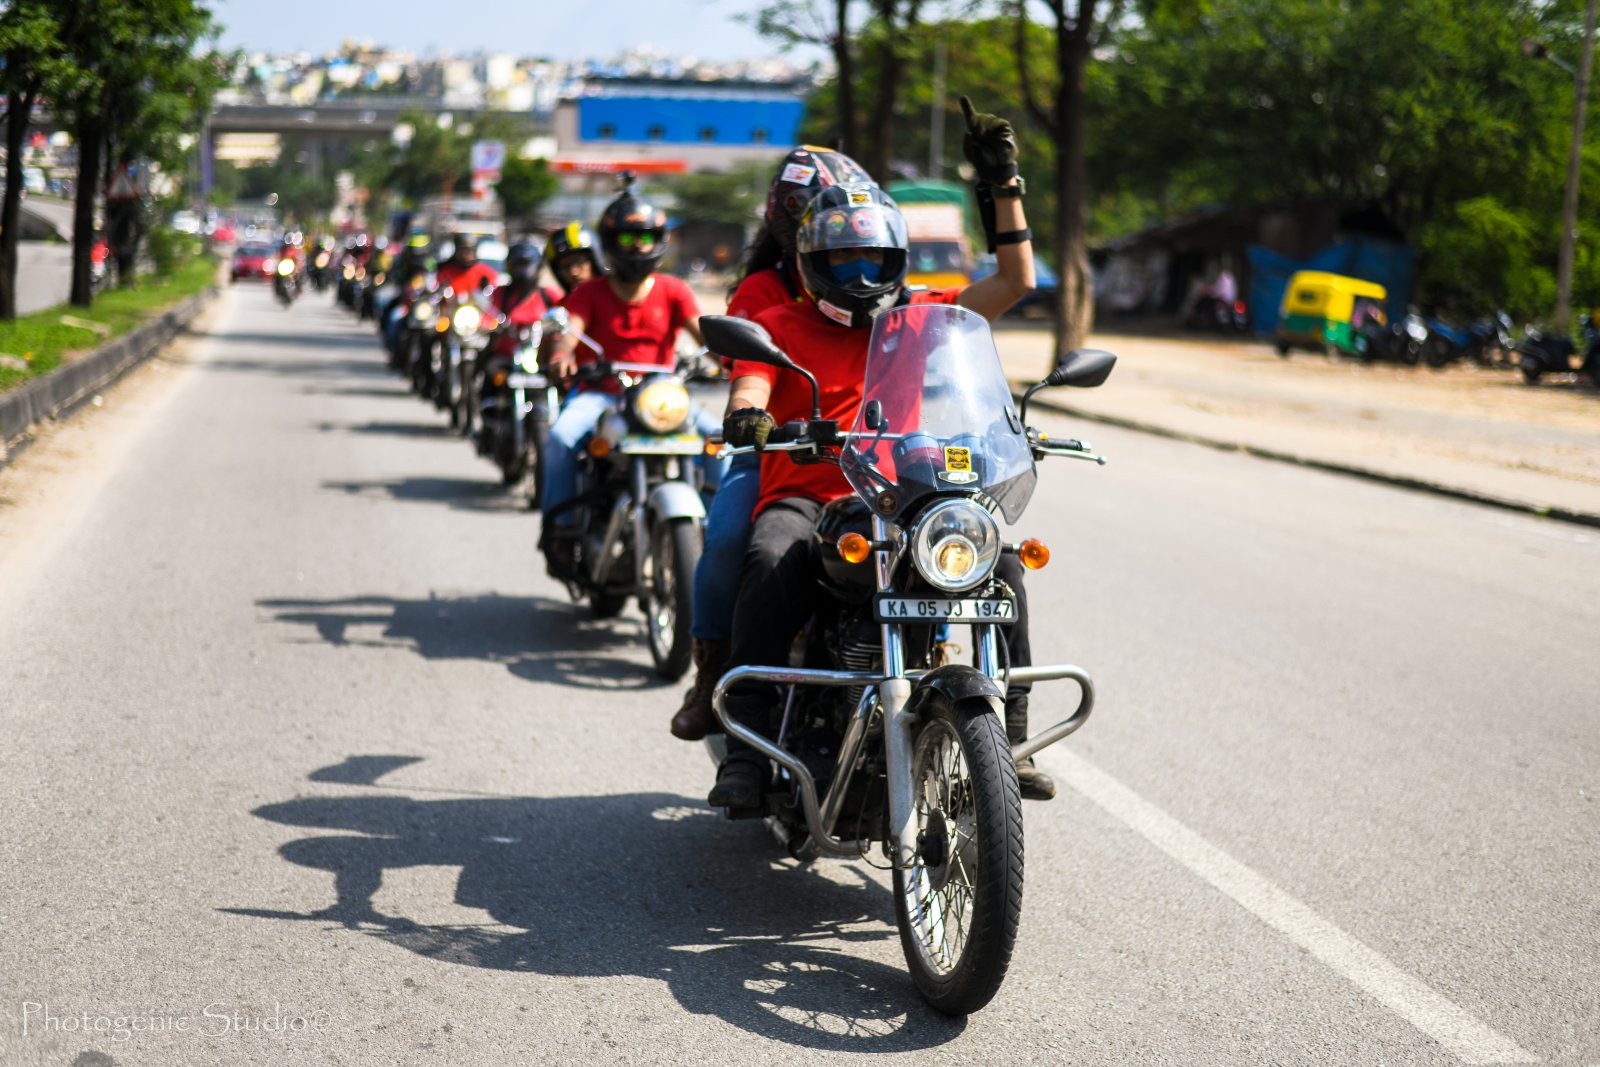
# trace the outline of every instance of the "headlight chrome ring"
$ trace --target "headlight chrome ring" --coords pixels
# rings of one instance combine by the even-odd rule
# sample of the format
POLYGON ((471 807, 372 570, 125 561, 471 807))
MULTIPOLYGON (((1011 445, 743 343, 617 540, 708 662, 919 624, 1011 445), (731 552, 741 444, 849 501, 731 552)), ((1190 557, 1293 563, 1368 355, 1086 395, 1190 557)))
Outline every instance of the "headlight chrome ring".
POLYGON ((1001 556, 1002 543, 997 523, 988 511, 970 499, 953 499, 934 505, 919 520, 912 536, 914 564, 923 578, 938 589, 951 592, 969 589, 988 579, 1001 556))

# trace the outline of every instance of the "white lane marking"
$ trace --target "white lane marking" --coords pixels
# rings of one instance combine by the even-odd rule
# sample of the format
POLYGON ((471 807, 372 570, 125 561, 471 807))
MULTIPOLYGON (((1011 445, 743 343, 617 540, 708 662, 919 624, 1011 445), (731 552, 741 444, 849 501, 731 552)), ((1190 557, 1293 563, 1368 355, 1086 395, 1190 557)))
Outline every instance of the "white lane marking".
POLYGON ((1261 875, 1236 860, 1099 769, 1069 751, 1055 751, 1048 756, 1052 769, 1064 769, 1063 778, 1077 790, 1163 851, 1466 1062, 1472 1064, 1537 1063, 1540 1059, 1489 1027, 1330 922, 1261 875))

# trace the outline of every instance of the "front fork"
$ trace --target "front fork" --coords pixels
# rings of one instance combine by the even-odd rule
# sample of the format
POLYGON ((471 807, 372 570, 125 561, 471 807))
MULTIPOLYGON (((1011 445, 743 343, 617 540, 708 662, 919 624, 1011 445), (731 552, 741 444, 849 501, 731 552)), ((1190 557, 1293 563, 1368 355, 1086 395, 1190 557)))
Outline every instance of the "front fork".
MULTIPOLYGON (((900 867, 909 866, 917 851, 915 811, 915 778, 913 765, 916 718, 908 709, 912 686, 905 669, 903 632, 899 623, 883 622, 881 626, 884 680, 878 689, 883 714, 889 829, 893 863, 900 867)), ((892 588, 892 562, 889 552, 874 552, 878 592, 889 592, 892 588)), ((890 539, 890 531, 882 517, 873 516, 873 536, 881 545, 890 539)))

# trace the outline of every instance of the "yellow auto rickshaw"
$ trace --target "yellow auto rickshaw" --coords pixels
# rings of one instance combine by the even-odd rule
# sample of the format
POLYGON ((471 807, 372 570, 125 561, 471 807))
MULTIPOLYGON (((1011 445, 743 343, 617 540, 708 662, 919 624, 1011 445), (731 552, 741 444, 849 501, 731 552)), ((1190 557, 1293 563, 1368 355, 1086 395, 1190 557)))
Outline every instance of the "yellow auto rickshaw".
POLYGON ((1339 352, 1354 356, 1366 355, 1367 338, 1359 328, 1365 318, 1373 318, 1380 324, 1384 323, 1383 303, 1387 295, 1384 286, 1356 278, 1319 271, 1301 271, 1291 277, 1281 304, 1276 335, 1278 355, 1287 356, 1292 347, 1307 347, 1328 353, 1339 352))

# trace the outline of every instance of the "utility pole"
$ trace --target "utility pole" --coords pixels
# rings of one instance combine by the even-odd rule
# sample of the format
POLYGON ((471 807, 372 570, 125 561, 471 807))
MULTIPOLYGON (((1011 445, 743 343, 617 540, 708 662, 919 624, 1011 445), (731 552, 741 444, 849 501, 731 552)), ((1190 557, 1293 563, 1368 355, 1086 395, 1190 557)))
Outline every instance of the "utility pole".
POLYGON ((1576 95, 1573 134, 1563 209, 1561 238, 1559 246, 1557 274, 1558 300, 1554 326, 1559 331, 1567 331, 1571 324, 1571 289, 1576 236, 1580 173, 1588 87, 1591 75, 1598 0, 1588 0, 1585 34, 1576 79, 1576 95))
POLYGON ((929 179, 941 179, 943 171, 946 69, 947 65, 947 42, 941 34, 936 44, 932 102, 931 109, 928 175, 929 179))

